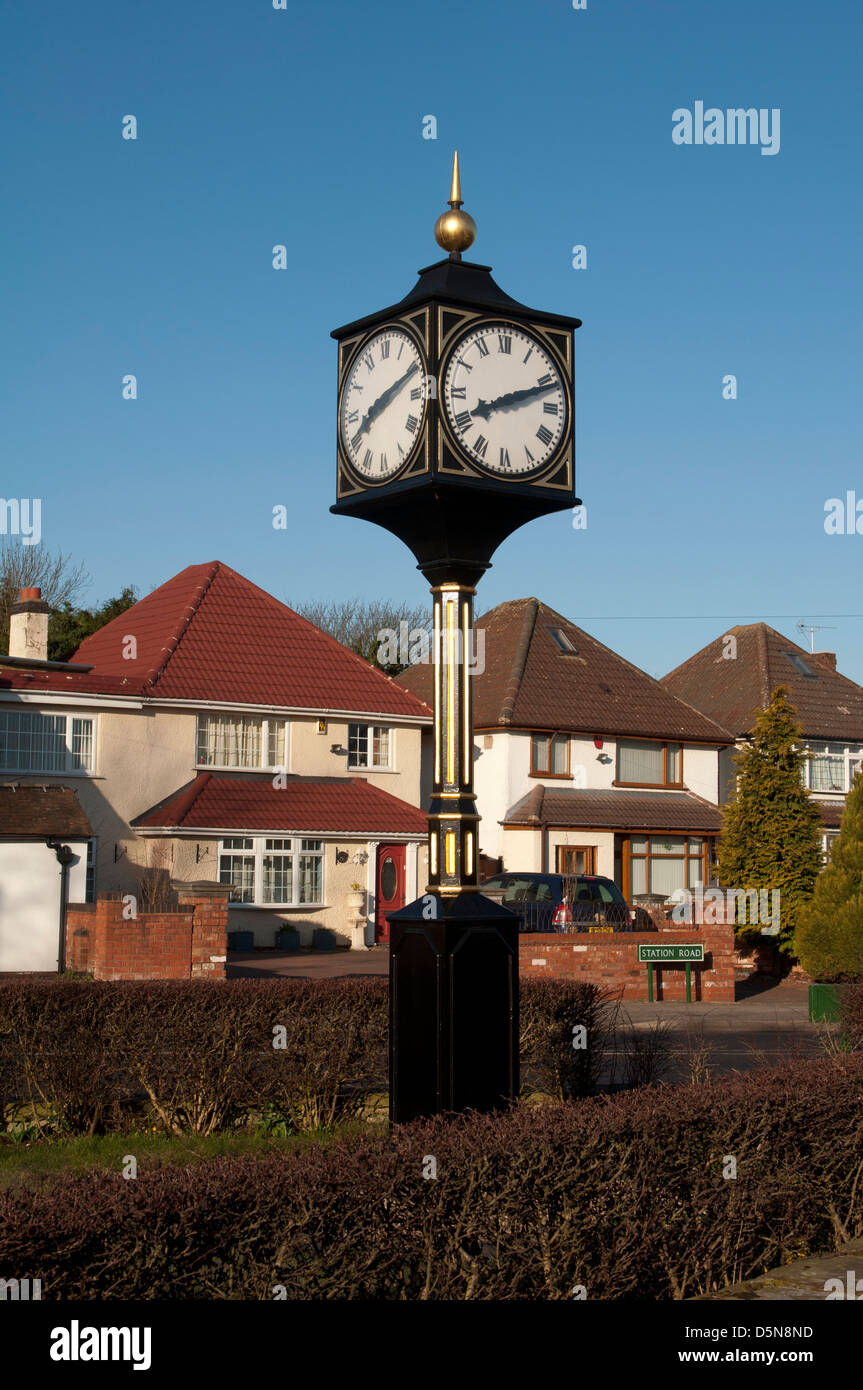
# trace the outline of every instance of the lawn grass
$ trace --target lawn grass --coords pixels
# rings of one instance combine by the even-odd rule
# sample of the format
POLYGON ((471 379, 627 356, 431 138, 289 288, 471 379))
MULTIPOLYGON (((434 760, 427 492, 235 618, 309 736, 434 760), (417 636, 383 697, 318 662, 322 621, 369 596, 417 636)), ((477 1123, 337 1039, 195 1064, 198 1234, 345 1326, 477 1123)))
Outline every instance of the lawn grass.
POLYGON ((157 1132, 137 1131, 20 1143, 0 1142, 0 1190, 5 1190, 70 1171, 105 1169, 122 1172, 126 1155, 134 1155, 140 1168, 167 1163, 188 1165, 203 1159, 247 1154, 258 1156, 274 1152, 287 1152, 301 1148, 313 1142, 329 1142, 357 1127, 357 1121, 327 1130, 285 1137, 242 1131, 203 1135, 191 1133, 179 1136, 168 1136, 157 1132))

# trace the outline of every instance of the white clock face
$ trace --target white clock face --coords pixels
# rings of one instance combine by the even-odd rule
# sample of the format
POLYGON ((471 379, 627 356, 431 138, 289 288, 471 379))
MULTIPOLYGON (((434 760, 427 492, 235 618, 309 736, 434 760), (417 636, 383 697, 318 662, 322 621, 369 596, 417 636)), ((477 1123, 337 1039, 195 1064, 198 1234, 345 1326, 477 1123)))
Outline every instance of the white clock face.
POLYGON ((563 376, 541 343, 527 331, 506 323, 486 323, 468 332, 458 341, 449 358, 444 377, 443 396, 448 422, 463 451, 474 461, 495 474, 510 476, 536 471, 553 456, 563 438, 568 418, 567 396, 563 376))
POLYGON ((384 480, 397 472, 406 461, 419 437, 425 411, 424 366, 418 347, 407 333, 396 328, 385 328, 369 339, 360 350, 345 381, 341 401, 339 427, 343 447, 357 472, 372 481, 384 480))

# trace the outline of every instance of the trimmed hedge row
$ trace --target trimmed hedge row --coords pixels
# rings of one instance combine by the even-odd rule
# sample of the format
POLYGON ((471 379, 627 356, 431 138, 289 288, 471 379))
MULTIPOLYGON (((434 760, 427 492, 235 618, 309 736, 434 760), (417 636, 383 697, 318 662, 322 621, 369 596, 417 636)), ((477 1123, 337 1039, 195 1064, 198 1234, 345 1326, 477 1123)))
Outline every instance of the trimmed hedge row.
MULTIPOLYGON (((360 1114, 372 1094, 387 1087, 388 985, 384 978, 312 982, 300 980, 152 982, 12 981, 0 983, 0 1123, 14 1104, 25 1104, 40 1124, 48 1113, 65 1133, 86 1134, 128 1128, 131 1115, 143 1113, 167 1133, 227 1130, 265 1112, 293 1131, 311 1131, 360 1114)), ((593 1093, 605 1036, 614 1014, 613 994, 594 985, 551 981, 526 984, 521 993, 522 1066, 531 1084, 559 1099, 593 1093), (580 1024, 586 1029, 586 1048, 573 1048, 573 1030, 580 1024)))
POLYGON ((135 1181, 105 1172, 63 1177, 44 1187, 0 1195, 0 1275, 22 1270, 40 1279, 46 1299, 562 1299, 573 1297, 652 1300, 690 1297, 863 1234, 863 1057, 795 1063, 728 1080, 537 1107, 516 1107, 504 1115, 444 1118, 379 1134, 361 1133, 285 1155, 204 1161, 188 1167, 141 1168, 135 1181), (723 1177, 734 1157, 737 1177, 723 1177), (436 1159, 436 1178, 429 1177, 429 1157, 436 1159))

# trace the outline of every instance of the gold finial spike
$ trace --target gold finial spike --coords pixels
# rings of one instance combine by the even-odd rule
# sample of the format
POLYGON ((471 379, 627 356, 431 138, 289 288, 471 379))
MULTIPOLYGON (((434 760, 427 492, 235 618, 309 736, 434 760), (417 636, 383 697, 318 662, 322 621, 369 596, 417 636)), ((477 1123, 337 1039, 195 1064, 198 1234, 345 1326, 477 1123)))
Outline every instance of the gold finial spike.
POLYGON ((439 246, 450 253, 450 259, 457 261, 461 260, 461 252, 469 248, 476 237, 476 225, 474 219, 462 209, 458 151, 455 151, 448 211, 440 215, 435 224, 434 234, 439 246))
POLYGON ((449 203, 451 208, 460 208, 462 204, 459 168, 459 160, 458 151, 454 151, 451 189, 449 203))

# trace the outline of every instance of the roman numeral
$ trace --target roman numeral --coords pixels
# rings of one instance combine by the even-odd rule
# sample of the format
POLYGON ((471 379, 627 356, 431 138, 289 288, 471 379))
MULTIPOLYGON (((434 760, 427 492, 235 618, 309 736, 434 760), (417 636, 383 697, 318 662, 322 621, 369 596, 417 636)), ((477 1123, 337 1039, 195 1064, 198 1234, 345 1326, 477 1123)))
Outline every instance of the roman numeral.
POLYGON ((533 346, 531 346, 523 359, 523 363, 526 363, 533 352, 533 346))
POLYGON ((550 374, 545 374, 539 378, 537 383, 539 386, 543 386, 551 384, 553 379, 550 374))
POLYGON ((420 388, 413 388, 410 393, 410 400, 419 400, 422 394, 420 388))
POLYGON ((488 441, 480 434, 475 442, 474 449, 479 456, 484 458, 486 453, 488 441))
POLYGON ((489 356, 489 350, 484 339, 478 338, 476 341, 476 345, 481 357, 489 356))
POLYGON ((555 416, 558 416, 558 405, 554 402, 545 402, 543 407, 544 413, 555 416))
POLYGON ((418 419, 411 414, 408 415, 406 423, 406 427, 412 434, 416 431, 418 424, 418 419))
POLYGON ((526 445, 524 446, 527 459, 529 463, 533 463, 535 461, 532 455, 526 445))
POLYGON ((369 352, 364 355, 363 360, 370 374, 374 368, 374 361, 371 352, 369 352))
POLYGON ((536 437, 539 438, 543 445, 547 447, 551 442, 553 437, 552 433, 542 424, 537 431, 536 437))
POLYGON ((380 470, 383 474, 387 469, 387 457, 385 453, 382 453, 380 457, 380 470))
POLYGON ((458 430, 462 432, 473 424, 470 412, 465 411, 458 414, 455 418, 455 423, 458 430))
POLYGON ((362 466, 365 470, 369 470, 373 459, 372 451, 368 449, 364 457, 362 466))
POLYGON ((399 351, 397 355, 397 362, 400 358, 404 349, 404 341, 402 340, 400 344, 399 351))
POLYGON ((462 387, 453 387, 450 394, 453 399, 459 399, 463 400, 466 399, 466 388, 462 387))
POLYGON ((507 335, 498 335, 499 353, 510 354, 511 350, 511 336, 507 335))
POLYGON ((463 359, 458 359, 458 365, 459 365, 469 372, 472 371, 472 367, 463 359))
POLYGON ((358 419, 358 410, 354 410, 347 415, 347 423, 355 423, 358 419))
POLYGON ((405 453, 400 443, 401 442, 397 442, 397 446, 400 456, 405 457, 405 453))
POLYGON ((351 441, 351 448, 357 453, 362 443, 362 430, 355 435, 351 441))
POLYGON ((505 448, 501 448, 500 451, 499 467, 502 469, 509 469, 511 466, 509 453, 505 448))
POLYGON ((384 339, 381 344, 381 359, 384 360, 388 359, 390 354, 390 348, 391 344, 389 339, 384 339))

